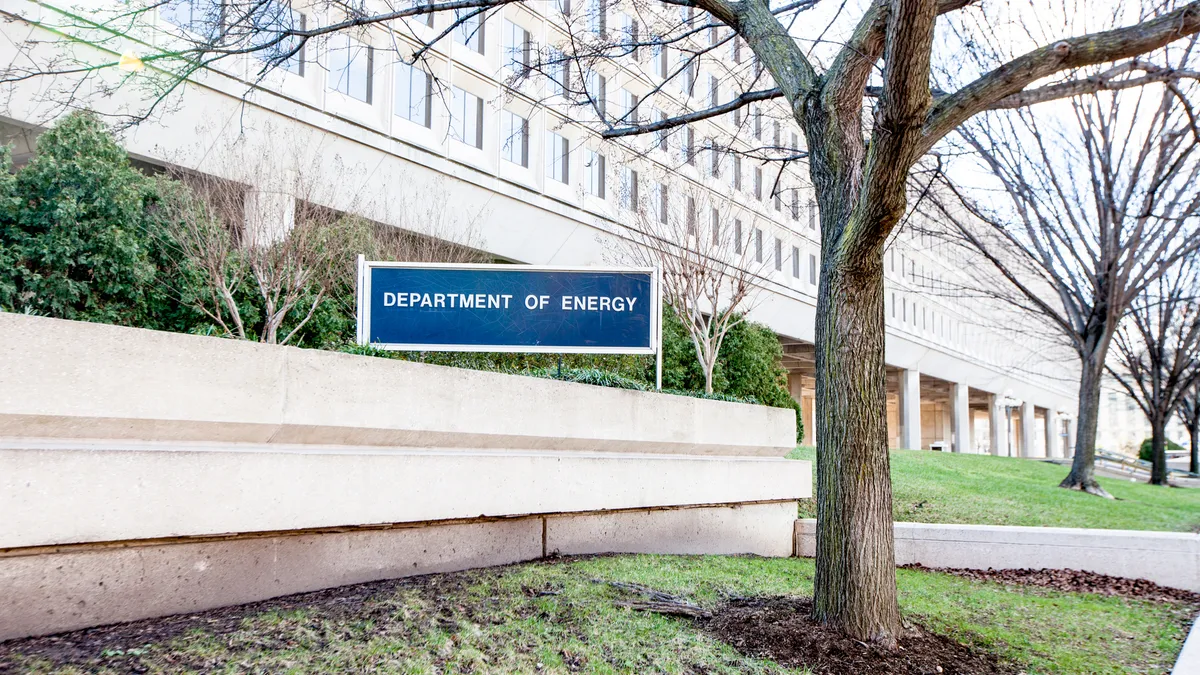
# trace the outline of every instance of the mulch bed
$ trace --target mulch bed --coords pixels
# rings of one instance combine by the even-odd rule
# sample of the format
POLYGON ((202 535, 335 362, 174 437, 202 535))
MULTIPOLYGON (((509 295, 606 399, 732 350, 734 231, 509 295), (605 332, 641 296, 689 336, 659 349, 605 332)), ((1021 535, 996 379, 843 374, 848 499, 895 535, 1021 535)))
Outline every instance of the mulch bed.
POLYGON ((1200 593, 1167 587, 1142 579, 1130 579, 1083 571, 1064 569, 990 569, 985 570, 954 568, 933 568, 916 564, 903 566, 907 569, 942 572, 978 581, 988 581, 1011 585, 1026 585, 1043 587, 1065 592, 1082 592, 1156 601, 1200 605, 1200 593))
POLYGON ((769 659, 788 667, 807 667, 816 675, 991 675, 1014 674, 1021 671, 1002 662, 992 655, 976 651, 949 638, 929 632, 917 624, 907 623, 897 650, 891 651, 849 638, 810 619, 812 604, 810 599, 786 597, 736 598, 723 605, 710 619, 697 622, 702 629, 747 655, 769 659))

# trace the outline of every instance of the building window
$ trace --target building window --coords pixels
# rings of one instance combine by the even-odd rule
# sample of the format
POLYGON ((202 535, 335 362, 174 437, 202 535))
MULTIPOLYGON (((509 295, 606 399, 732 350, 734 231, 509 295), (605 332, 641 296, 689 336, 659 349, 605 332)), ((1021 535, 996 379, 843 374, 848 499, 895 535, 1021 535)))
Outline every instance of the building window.
POLYGON ((761 167, 756 167, 754 175, 754 193, 755 197, 758 201, 762 201, 763 197, 763 173, 761 167))
MULTIPOLYGON (((665 152, 669 152, 669 144, 668 140, 669 134, 669 129, 663 128, 657 132, 657 144, 660 151, 665 152)), ((665 122, 667 118, 666 114, 662 111, 657 109, 655 111, 655 118, 657 122, 665 122)))
MULTIPOLYGON (((285 37, 283 32, 306 29, 306 16, 291 8, 289 4, 275 0, 269 0, 260 4, 255 4, 245 19, 249 29, 251 46, 259 48, 255 55, 261 60, 270 63, 280 69, 300 76, 304 76, 304 42, 295 36, 285 37)), ((176 8, 169 4, 164 6, 164 13, 176 8)), ((201 25, 207 25, 207 19, 201 18, 201 25)), ((191 20, 195 24, 194 14, 191 20)))
POLYGON ((623 200, 623 207, 629 210, 636 210, 639 206, 639 180, 637 172, 627 166, 622 168, 621 173, 621 196, 623 200))
POLYGON ((712 242, 714 246, 719 244, 721 235, 720 230, 719 213, 716 208, 712 208, 710 212, 710 223, 712 238, 712 242))
POLYGON ((715 142, 709 141, 708 146, 711 160, 710 173, 711 177, 716 178, 720 177, 721 154, 715 142))
POLYGON ((774 255, 775 271, 782 271, 782 242, 780 238, 776 237, 775 240, 775 250, 774 255))
POLYGON ((605 115, 606 105, 606 95, 607 79, 602 75, 593 71, 588 75, 588 93, 592 104, 599 118, 603 119, 605 115))
POLYGON ((511 72, 523 75, 528 72, 531 61, 531 36, 530 32, 512 21, 505 20, 503 29, 505 67, 511 72))
POLYGON ((817 260, 815 254, 810 254, 809 257, 810 268, 809 281, 811 285, 817 285, 817 260))
POLYGON ((655 72, 660 79, 665 80, 669 77, 670 66, 669 47, 660 43, 656 43, 653 48, 652 53, 652 58, 654 62, 655 72))
POLYGON ((508 110, 502 110, 501 115, 501 132, 503 136, 502 157, 509 162, 528 168, 529 164, 529 123, 527 119, 508 110))
POLYGON ((565 16, 570 16, 572 9, 572 0, 557 0, 557 6, 559 11, 565 16))
POLYGON ((669 197, 667 187, 664 183, 658 183, 657 188, 658 197, 657 210, 658 219, 661 224, 667 224, 669 219, 669 197))
POLYGON ((801 270, 799 247, 793 246, 791 251, 792 259, 792 274, 795 279, 799 279, 801 270))
POLYGON ((565 184, 569 183, 569 156, 570 144, 568 139, 554 132, 547 132, 547 176, 557 181, 565 184))
POLYGON ((782 203, 781 190, 776 189, 773 194, 773 204, 775 212, 782 212, 782 203))
POLYGON ((588 15, 589 30, 596 35, 601 37, 605 36, 607 28, 607 4, 606 0, 595 0, 595 5, 594 10, 588 15))
POLYGON ((220 0, 169 0, 159 6, 159 15, 161 19, 170 23, 191 33, 208 38, 214 38, 224 21, 224 2, 220 0))
POLYGON ((739 255, 743 253, 743 246, 744 238, 742 221, 739 219, 735 219, 734 225, 735 253, 739 255))
POLYGON ((432 95, 431 77, 421 69, 403 62, 396 62, 395 115, 431 129, 432 95))
MULTIPOLYGON (((810 230, 816 230, 819 214, 819 210, 815 200, 809 200, 808 205, 808 225, 810 230)), ((894 272, 895 257, 893 251, 892 260, 892 268, 894 272)))
POLYGON ((731 184, 732 188, 736 191, 741 191, 742 187, 741 168, 741 156, 735 154, 732 159, 731 184))
POLYGON ((695 166, 695 149, 694 145, 695 141, 694 134, 694 129, 690 126, 686 126, 683 133, 684 137, 681 147, 681 153, 685 162, 689 165, 695 166))
POLYGON ((618 101, 621 109, 614 111, 614 118, 620 123, 639 124, 638 114, 639 96, 622 87, 618 101))
POLYGON ((482 55, 485 51, 484 39, 485 35, 485 23, 483 19, 484 14, 477 8, 455 10, 456 17, 459 22, 454 31, 454 41, 482 55))
POLYGON ((735 64, 740 64, 742 61, 742 39, 736 36, 732 41, 731 47, 732 53, 732 58, 735 64))
POLYGON ((709 82, 709 103, 710 107, 715 107, 718 105, 719 97, 719 83, 717 77, 710 75, 709 82))
POLYGON ((605 183, 606 167, 606 161, 604 155, 589 150, 585 150, 585 165, 587 186, 587 190, 590 195, 602 199, 606 199, 606 187, 605 183))
POLYGON ((763 127, 762 112, 761 110, 757 105, 752 107, 753 125, 753 133, 755 139, 761 141, 762 139, 762 125, 763 127))
POLYGON ((621 39, 631 46, 633 51, 632 56, 635 61, 641 62, 642 58, 639 35, 639 26, 637 20, 626 13, 619 13, 619 29, 621 33, 621 39))
POLYGON ((794 221, 798 221, 800 217, 800 208, 799 189, 793 189, 791 195, 791 216, 794 221))
POLYGON ((690 236, 696 236, 697 232, 697 206, 694 196, 687 196, 686 222, 687 234, 690 236))
POLYGON ((755 230, 755 259, 757 263, 762 263, 764 258, 763 245, 763 233, 761 229, 757 228, 755 230))
POLYGON ((450 127, 451 137, 460 142, 481 149, 483 146, 483 103, 482 99, 457 87, 453 87, 450 127))
POLYGON ((571 62, 564 53, 556 49, 551 49, 548 56, 547 63, 548 77, 550 81, 551 95, 558 95, 566 98, 570 96, 570 66, 571 62))
POLYGON ((368 104, 372 103, 373 48, 344 34, 330 36, 328 56, 329 71, 328 88, 368 104))
POLYGON ((774 146, 777 148, 781 148, 781 132, 782 134, 781 124, 777 119, 774 123, 774 146))

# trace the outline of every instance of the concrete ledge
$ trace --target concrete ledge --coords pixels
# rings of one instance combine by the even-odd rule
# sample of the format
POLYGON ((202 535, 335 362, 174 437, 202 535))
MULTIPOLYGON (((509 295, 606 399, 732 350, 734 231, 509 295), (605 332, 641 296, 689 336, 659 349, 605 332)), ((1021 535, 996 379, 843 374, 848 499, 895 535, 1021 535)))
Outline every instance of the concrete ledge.
POLYGON ((202 541, 81 546, 61 551, 44 550, 0 556, 0 584, 5 602, 0 603, 0 640, 52 633, 104 624, 201 610, 366 581, 503 564, 540 558, 547 552, 596 552, 612 550, 654 553, 751 553, 789 556, 791 524, 797 506, 792 503, 523 518, 368 530, 234 538, 202 541), (592 534, 607 544, 595 545, 592 534))
POLYGON ((1188 636, 1186 638, 1182 649, 1171 672, 1172 675, 1195 675, 1200 673, 1200 614, 1194 620, 1188 636))
MULTIPOLYGON (((1184 533, 1118 530, 941 524, 895 523, 896 561, 898 565, 917 563, 933 567, 984 569, 1014 569, 1025 568, 1076 569, 1127 578, 1142 578, 1165 586, 1200 592, 1200 535, 1184 533)), ((796 549, 799 556, 814 557, 816 548, 816 522, 810 518, 795 523, 796 549)))
POLYGON ((474 518, 669 506, 791 500, 811 495, 810 464, 793 460, 734 457, 691 457, 597 453, 499 452, 315 446, 134 444, 54 445, 24 439, 0 447, 0 549, 48 545, 474 518))
POLYGON ((546 545, 548 552, 567 555, 600 553, 751 554, 774 557, 786 557, 792 554, 791 526, 798 508, 796 501, 741 505, 723 508, 683 509, 656 511, 626 511, 598 514, 547 518, 546 545))
POLYGON ((599 387, 534 378, 271 345, 4 313, 0 313, 0 437, 26 437, 351 445, 782 456, 795 446, 795 416, 791 410, 599 387))

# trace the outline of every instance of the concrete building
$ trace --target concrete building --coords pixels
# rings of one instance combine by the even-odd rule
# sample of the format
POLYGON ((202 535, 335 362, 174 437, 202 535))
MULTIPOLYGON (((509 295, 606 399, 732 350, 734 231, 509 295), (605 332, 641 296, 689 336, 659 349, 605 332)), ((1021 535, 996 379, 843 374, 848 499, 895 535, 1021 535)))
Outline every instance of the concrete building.
MULTIPOLYGON (((817 213, 802 161, 789 163, 772 194, 776 164, 762 165, 713 153, 705 155, 698 138, 736 136, 740 148, 763 142, 799 150, 803 139, 769 101, 694 125, 693 131, 639 138, 623 146, 601 140, 592 126, 564 116, 554 104, 553 82, 531 81, 517 91, 504 85, 515 68, 514 53, 563 40, 562 15, 554 3, 533 0, 489 14, 482 31, 456 31, 438 42, 419 69, 398 62, 395 45, 412 46, 409 35, 432 39, 450 24, 447 15, 409 22, 392 33, 381 26, 308 45, 298 58, 260 78, 254 57, 229 58, 167 95, 149 120, 127 130, 121 139, 131 154, 147 166, 173 166, 247 184, 247 221, 287 227, 295 207, 297 175, 310 187, 303 199, 405 229, 469 243, 503 260, 542 265, 590 265, 611 262, 640 203, 636 195, 654 195, 654 208, 685 209, 682 195, 702 191, 733 206, 731 218, 763 267, 753 318, 774 328, 784 346, 792 394, 803 406, 806 430, 813 431, 813 337, 820 250, 817 213)), ((949 292, 971 274, 971 262, 941 252, 933 239, 904 226, 886 251, 886 310, 890 446, 1036 457, 1070 455, 1075 397, 1071 362, 1049 357, 1036 331, 980 300, 949 292)), ((619 111, 651 95, 653 112, 699 107, 721 96, 717 62, 703 64, 686 85, 658 88, 669 54, 654 53, 607 65, 597 80, 600 99, 619 111)), ((35 78, 16 84, 0 112, 0 135, 15 145, 17 162, 29 156, 36 133, 63 112, 48 81, 35 78)), ((188 25, 192 0, 178 0, 161 5, 121 41, 94 49, 74 44, 72 54, 105 63, 129 48, 144 56, 173 46, 173 36, 188 25)), ((52 62, 65 48, 54 34, 19 20, 1 24, 0 63, 52 62)), ((153 77, 149 71, 131 75, 112 68, 93 74, 102 84, 128 79, 113 95, 94 79, 79 91, 79 103, 116 115, 144 108, 148 95, 136 79, 153 77)), ((19 13, 51 26, 67 22, 55 4, 21 2, 19 13)), ((609 26, 634 21, 610 2, 609 26)), ((296 2, 296 14, 336 12, 327 2, 313 9, 296 2)), ((726 65, 743 62, 738 54, 721 52, 726 65)))

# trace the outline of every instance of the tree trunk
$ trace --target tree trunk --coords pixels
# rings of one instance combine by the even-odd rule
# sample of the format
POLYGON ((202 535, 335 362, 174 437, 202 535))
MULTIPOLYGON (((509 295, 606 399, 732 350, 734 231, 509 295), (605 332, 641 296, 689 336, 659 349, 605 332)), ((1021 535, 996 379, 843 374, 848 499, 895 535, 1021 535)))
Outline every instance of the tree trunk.
POLYGON ((1094 353, 1090 355, 1081 355, 1081 372, 1075 446, 1071 471, 1060 484, 1061 488, 1075 489, 1099 496, 1112 498, 1099 484, 1094 478, 1094 459, 1104 358, 1094 353))
POLYGON ((882 256, 877 260, 857 260, 852 271, 827 259, 822 265, 816 328, 817 405, 816 410, 818 526, 814 618, 834 626, 854 638, 894 647, 901 628, 895 581, 892 498, 886 422, 886 384, 884 364, 884 305, 882 256))
MULTIPOLYGON (((1200 414, 1194 414, 1190 421, 1189 427, 1190 453, 1189 472, 1196 474, 1200 474, 1200 414)), ((1198 400, 1196 405, 1200 406, 1200 400, 1198 400)))
POLYGON ((1166 458, 1166 439, 1165 434, 1166 416, 1158 415, 1150 419, 1152 431, 1152 462, 1150 484, 1164 486, 1168 485, 1166 458))

